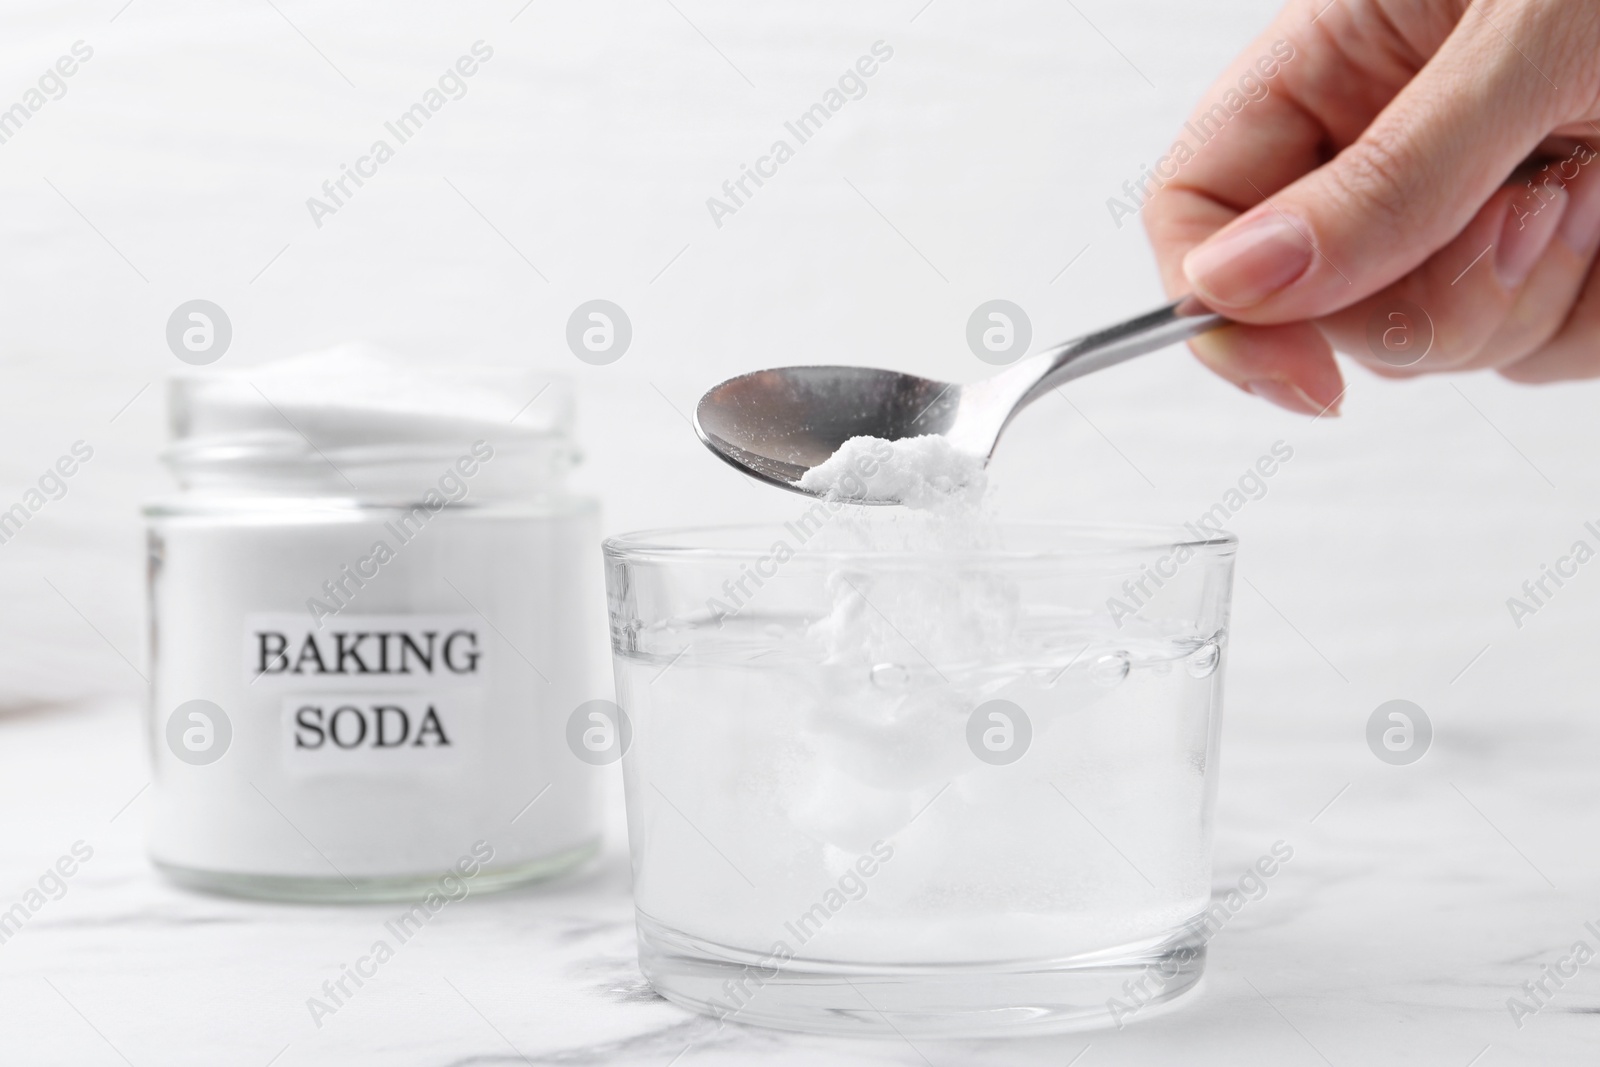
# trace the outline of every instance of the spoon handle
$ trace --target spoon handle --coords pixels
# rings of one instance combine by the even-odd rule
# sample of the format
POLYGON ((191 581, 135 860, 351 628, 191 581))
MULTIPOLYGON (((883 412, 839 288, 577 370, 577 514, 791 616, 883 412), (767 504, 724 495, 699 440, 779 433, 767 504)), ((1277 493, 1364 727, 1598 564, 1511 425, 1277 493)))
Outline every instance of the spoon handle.
POLYGON ((1057 386, 1081 376, 1172 345, 1229 323, 1228 319, 1211 311, 1192 296, 1187 296, 1171 304, 1127 321, 1066 342, 1029 361, 1046 367, 1019 407, 1031 402, 1057 386))

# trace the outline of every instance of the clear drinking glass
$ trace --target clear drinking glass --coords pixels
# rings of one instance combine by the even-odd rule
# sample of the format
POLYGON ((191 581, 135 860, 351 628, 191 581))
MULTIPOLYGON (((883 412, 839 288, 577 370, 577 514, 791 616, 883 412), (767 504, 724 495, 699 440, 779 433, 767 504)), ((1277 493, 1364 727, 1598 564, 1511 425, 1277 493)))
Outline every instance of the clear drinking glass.
POLYGON ((848 520, 822 503, 794 524, 636 533, 605 542, 613 651, 626 750, 623 758, 641 969, 666 999, 718 1017, 783 1028, 861 1034, 967 1036, 1036 1033, 1122 1023, 1193 988, 1204 966, 1223 658, 1236 538, 1163 529, 1059 524, 999 527, 969 549, 849 549, 848 520))

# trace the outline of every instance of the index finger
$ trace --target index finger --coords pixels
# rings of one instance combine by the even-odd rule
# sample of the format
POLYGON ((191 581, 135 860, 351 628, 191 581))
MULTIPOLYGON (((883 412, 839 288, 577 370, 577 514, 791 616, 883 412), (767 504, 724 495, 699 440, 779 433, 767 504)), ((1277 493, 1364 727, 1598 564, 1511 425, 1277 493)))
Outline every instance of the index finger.
POLYGON ((1175 298, 1189 291, 1181 265, 1187 252, 1257 203, 1318 167, 1331 132, 1289 92, 1286 70, 1295 64, 1326 65, 1329 59, 1310 53, 1289 30, 1287 11, 1228 66, 1184 124, 1172 146, 1151 168, 1153 191, 1141 211, 1167 293, 1175 298))
MULTIPOLYGON (((1381 100, 1371 99, 1332 120, 1333 129, 1296 100, 1287 75, 1296 63, 1308 83, 1330 77, 1332 61, 1306 48, 1289 29, 1286 12, 1231 63, 1183 126, 1171 149, 1153 165, 1157 188, 1141 211, 1167 293, 1174 298, 1190 292, 1182 266, 1187 253, 1248 209, 1321 165, 1328 141, 1357 136, 1367 114, 1381 109, 1381 100)), ((1244 390, 1303 415, 1337 414, 1345 386, 1328 342, 1310 323, 1296 323, 1268 327, 1236 325, 1193 340, 1189 347, 1210 370, 1244 390)))

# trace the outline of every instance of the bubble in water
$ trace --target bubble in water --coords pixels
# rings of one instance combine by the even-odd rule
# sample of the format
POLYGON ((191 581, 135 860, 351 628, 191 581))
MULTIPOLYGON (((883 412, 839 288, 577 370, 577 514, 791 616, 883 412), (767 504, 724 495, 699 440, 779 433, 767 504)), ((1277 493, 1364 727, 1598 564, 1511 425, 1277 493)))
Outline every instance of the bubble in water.
POLYGON ((1190 675, 1196 678, 1205 678, 1214 672, 1218 664, 1220 656, 1220 650, 1218 644, 1214 642, 1208 642, 1196 650, 1188 657, 1187 668, 1190 675))
POLYGON ((1090 676, 1094 682, 1108 688, 1117 686, 1128 676, 1130 669, 1130 659, 1126 652, 1118 652, 1102 656, 1093 663, 1090 669, 1090 676))
POLYGON ((893 693, 903 693, 909 688, 911 679, 910 671, 906 666, 896 663, 880 663, 870 669, 870 678, 873 684, 883 690, 893 693))

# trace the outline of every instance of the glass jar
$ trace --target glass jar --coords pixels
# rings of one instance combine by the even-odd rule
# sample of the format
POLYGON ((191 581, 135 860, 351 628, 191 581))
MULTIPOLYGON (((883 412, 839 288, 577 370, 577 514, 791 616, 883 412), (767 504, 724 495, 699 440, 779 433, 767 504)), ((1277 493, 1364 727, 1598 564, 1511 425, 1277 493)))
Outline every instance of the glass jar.
POLYGON ((1228 533, 1198 540, 1173 530, 1075 525, 1002 526, 962 550, 861 550, 856 536, 829 537, 839 505, 820 502, 789 525, 641 532, 605 542, 617 699, 632 741, 623 758, 641 969, 665 998, 715 1017, 791 1029, 885 1036, 998 1036, 1120 1024, 1178 998, 1197 983, 1204 966, 1224 651, 1236 540, 1228 533))
POLYGON ((153 774, 149 842, 154 863, 174 879, 199 888, 262 897, 321 900, 401 899, 449 884, 477 892, 565 871, 598 851, 599 817, 594 770, 567 750, 564 731, 569 712, 593 695, 598 586, 597 504, 562 487, 575 455, 570 443, 571 401, 565 384, 518 370, 420 367, 357 348, 299 358, 245 372, 180 376, 168 389, 174 441, 164 456, 182 492, 147 505, 153 774))

